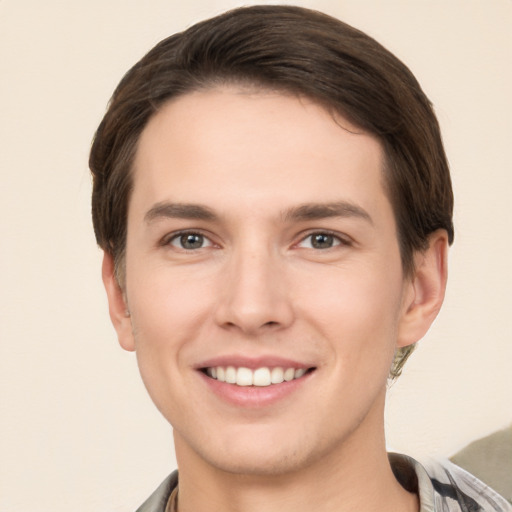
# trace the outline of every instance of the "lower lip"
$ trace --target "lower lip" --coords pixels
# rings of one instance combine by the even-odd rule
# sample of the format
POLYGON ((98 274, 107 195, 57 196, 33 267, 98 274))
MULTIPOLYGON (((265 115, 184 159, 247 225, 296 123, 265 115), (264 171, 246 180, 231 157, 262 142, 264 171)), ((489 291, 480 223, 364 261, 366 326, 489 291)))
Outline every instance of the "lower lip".
POLYGON ((207 386, 218 396, 225 401, 231 404, 239 407, 260 408, 272 405, 282 400, 296 391, 308 381, 314 372, 309 372, 300 378, 289 381, 285 381, 279 384, 272 384, 268 386, 240 386, 219 381, 210 377, 199 370, 199 374, 203 379, 207 386))

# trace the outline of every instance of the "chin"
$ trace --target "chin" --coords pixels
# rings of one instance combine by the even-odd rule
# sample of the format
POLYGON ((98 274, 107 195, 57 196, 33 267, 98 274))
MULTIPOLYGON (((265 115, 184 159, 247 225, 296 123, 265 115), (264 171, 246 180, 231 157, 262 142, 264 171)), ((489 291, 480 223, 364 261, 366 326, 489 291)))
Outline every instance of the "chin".
POLYGON ((187 439, 182 438, 178 439, 175 432, 176 446, 178 461, 189 459, 190 451, 194 451, 194 458, 198 462, 225 473, 258 477, 272 477, 289 475, 311 466, 317 460, 322 459, 328 450, 321 446, 315 436, 305 437, 303 432, 294 436, 287 432, 265 431, 264 428, 249 431, 233 433, 233 431, 224 437, 213 440, 208 444, 189 443, 187 439))
POLYGON ((296 472, 309 465, 309 458, 297 450, 293 450, 288 453, 282 450, 276 451, 271 448, 261 449, 258 453, 232 453, 226 456, 218 456, 210 461, 211 465, 221 471, 232 474, 260 477, 278 476, 282 476, 296 472))

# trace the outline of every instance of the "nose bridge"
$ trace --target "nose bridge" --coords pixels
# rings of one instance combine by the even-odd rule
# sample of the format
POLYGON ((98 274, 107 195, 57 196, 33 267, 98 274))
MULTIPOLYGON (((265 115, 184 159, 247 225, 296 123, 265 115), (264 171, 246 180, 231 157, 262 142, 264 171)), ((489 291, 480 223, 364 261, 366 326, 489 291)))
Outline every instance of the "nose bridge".
POLYGON ((253 243, 249 240, 234 249, 228 263, 227 278, 224 283, 221 303, 218 310, 218 320, 225 326, 235 326, 247 333, 253 333, 263 329, 283 327, 291 322, 293 314, 289 300, 285 274, 280 255, 268 245, 263 243, 253 243))

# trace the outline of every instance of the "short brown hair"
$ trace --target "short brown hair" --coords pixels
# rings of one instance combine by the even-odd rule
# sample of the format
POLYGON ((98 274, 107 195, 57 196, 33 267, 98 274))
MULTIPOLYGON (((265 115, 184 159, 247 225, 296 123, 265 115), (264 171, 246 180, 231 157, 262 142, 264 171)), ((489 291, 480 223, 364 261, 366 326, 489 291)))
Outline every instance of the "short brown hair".
MULTIPOLYGON (((239 8, 197 24, 160 42, 126 74, 114 92, 107 111, 95 135, 90 156, 90 166, 93 176, 92 213, 97 244, 114 257, 118 279, 122 285, 128 207, 132 185, 131 169, 139 138, 148 121, 168 100, 190 92, 226 84, 246 85, 309 97, 332 112, 340 114, 363 130, 377 136, 383 146, 386 157, 384 173, 385 182, 396 220, 403 268, 406 275, 412 273, 414 252, 427 249, 429 234, 440 228, 447 230, 449 242, 453 241, 453 196, 448 165, 442 142, 438 123, 431 104, 411 72, 403 63, 368 35, 328 15, 301 7, 265 5, 239 8)), ((392 375, 398 375, 412 348, 406 347, 397 353, 392 375)))

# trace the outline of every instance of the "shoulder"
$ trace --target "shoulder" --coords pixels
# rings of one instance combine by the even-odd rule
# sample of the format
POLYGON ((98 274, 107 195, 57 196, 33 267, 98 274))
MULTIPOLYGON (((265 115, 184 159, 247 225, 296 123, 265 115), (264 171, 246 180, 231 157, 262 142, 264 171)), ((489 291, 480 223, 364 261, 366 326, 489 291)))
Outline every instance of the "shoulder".
POLYGON ((512 507, 505 499, 484 483, 468 472, 448 461, 439 462, 431 461, 427 461, 424 466, 430 478, 436 494, 436 502, 447 503, 459 503, 462 511, 485 511, 508 512, 512 511, 512 507))
POLYGON ((138 508, 136 512, 165 512, 169 498, 172 492, 177 485, 178 481, 178 472, 176 470, 166 478, 146 501, 138 508))
POLYGON ((421 512, 512 512, 512 506, 502 497, 488 486, 469 473, 449 461, 439 461, 429 460, 421 463, 407 456, 396 454, 390 454, 390 461, 397 478, 405 487, 404 482, 414 482, 420 497, 421 512))

